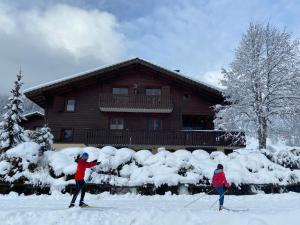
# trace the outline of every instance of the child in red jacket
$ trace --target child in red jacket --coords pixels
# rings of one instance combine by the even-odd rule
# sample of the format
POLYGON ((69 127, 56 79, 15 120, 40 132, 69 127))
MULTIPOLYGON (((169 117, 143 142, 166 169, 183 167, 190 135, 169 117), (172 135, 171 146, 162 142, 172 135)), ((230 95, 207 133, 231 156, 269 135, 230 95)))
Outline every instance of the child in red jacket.
POLYGON ((225 175, 223 171, 223 166, 222 164, 218 164, 217 168, 214 172, 214 174, 212 180, 213 186, 219 195, 220 196, 219 201, 219 210, 221 210, 223 209, 224 199, 224 186, 228 189, 230 186, 227 181, 225 175))
POLYGON ((75 175, 76 186, 76 190, 74 194, 71 202, 69 206, 69 208, 74 207, 76 199, 80 191, 81 191, 81 196, 79 206, 82 207, 87 207, 88 205, 84 203, 84 199, 86 188, 86 184, 84 180, 85 172, 86 168, 90 168, 93 167, 98 164, 97 160, 95 160, 91 162, 87 162, 88 157, 89 157, 88 153, 84 152, 80 154, 75 161, 76 162, 78 163, 77 168, 75 175))

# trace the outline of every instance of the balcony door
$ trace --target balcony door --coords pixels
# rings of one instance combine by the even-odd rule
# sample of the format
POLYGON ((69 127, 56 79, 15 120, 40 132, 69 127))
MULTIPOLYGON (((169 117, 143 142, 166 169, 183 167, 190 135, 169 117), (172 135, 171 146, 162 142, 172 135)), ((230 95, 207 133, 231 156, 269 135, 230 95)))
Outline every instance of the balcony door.
POLYGON ((161 130, 162 128, 162 122, 161 118, 149 118, 148 121, 148 130, 161 130))
POLYGON ((213 128, 213 126, 212 117, 207 115, 182 115, 182 129, 185 130, 212 130, 213 128))
POLYGON ((124 128, 124 118, 120 117, 112 117, 110 120, 110 129, 113 130, 123 130, 124 128))

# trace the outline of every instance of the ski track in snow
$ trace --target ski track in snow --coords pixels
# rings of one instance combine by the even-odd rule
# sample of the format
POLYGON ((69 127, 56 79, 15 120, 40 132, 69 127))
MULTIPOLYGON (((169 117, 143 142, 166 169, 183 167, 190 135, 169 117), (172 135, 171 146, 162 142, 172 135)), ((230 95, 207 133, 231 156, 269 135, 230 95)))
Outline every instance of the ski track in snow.
POLYGON ((295 193, 267 195, 262 194, 247 196, 226 196, 225 201, 225 206, 229 208, 236 209, 249 208, 249 211, 245 212, 218 211, 216 206, 210 210, 209 207, 218 197, 215 195, 205 196, 195 203, 186 208, 183 206, 193 200, 204 195, 203 194, 191 195, 186 195, 142 196, 130 194, 122 195, 111 195, 107 193, 96 195, 87 194, 85 200, 89 204, 100 208, 88 208, 82 209, 78 207, 70 209, 67 208, 72 196, 68 194, 61 194, 55 193, 50 196, 43 195, 39 196, 34 195, 30 196, 18 196, 14 194, 0 196, 0 224, 3 225, 65 225, 70 224, 74 225, 85 224, 94 225, 98 224, 105 225, 215 225, 219 224, 242 225, 293 225, 299 224, 300 204, 300 194, 295 193))

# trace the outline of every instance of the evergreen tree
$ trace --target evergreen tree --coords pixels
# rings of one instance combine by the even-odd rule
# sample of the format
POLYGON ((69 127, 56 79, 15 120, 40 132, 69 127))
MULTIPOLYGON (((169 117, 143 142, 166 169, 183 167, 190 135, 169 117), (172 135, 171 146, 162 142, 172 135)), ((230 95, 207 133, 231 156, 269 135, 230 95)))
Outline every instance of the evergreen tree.
POLYGON ((41 146, 40 151, 40 155, 42 155, 42 153, 48 150, 51 150, 51 144, 53 144, 53 140, 54 136, 52 135, 51 130, 47 125, 44 125, 44 127, 38 129, 32 132, 30 136, 31 140, 36 143, 40 145, 41 146))
POLYGON ((0 124, 0 146, 1 150, 6 150, 17 145, 18 144, 24 141, 24 132, 23 128, 19 126, 19 124, 23 118, 22 113, 23 115, 23 96, 20 90, 22 86, 22 76, 21 70, 17 76, 17 80, 14 82, 14 86, 11 91, 11 95, 8 99, 8 103, 4 108, 5 112, 2 116, 3 120, 0 124))

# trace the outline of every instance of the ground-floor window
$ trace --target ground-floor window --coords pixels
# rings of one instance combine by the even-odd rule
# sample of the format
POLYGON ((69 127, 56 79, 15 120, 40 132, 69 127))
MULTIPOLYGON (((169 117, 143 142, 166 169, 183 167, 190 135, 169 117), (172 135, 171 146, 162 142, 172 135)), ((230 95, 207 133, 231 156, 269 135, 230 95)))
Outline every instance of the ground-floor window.
POLYGON ((148 121, 148 129, 151 130, 161 130, 162 128, 162 122, 160 118, 149 118, 148 121))
POLYGON ((111 117, 110 124, 110 129, 117 129, 121 130, 119 129, 124 129, 124 118, 116 117, 112 118, 111 117))
POLYGON ((62 141, 69 142, 73 141, 74 132, 73 129, 69 129, 70 128, 66 129, 62 129, 61 133, 61 137, 62 141))

